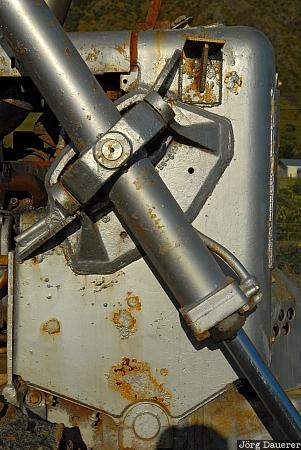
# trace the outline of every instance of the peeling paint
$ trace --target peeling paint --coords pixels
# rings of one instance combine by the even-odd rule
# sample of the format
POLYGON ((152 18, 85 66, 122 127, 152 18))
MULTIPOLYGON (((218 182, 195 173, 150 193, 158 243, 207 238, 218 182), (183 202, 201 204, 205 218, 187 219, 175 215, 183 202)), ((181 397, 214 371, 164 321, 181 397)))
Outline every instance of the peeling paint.
POLYGON ((150 400, 155 401, 163 405, 167 406, 170 404, 171 394, 165 387, 164 385, 158 382, 152 373, 150 366, 147 362, 136 360, 138 359, 124 357, 121 362, 111 368, 109 375, 109 387, 115 391, 119 392, 121 396, 132 402, 142 400, 150 400))

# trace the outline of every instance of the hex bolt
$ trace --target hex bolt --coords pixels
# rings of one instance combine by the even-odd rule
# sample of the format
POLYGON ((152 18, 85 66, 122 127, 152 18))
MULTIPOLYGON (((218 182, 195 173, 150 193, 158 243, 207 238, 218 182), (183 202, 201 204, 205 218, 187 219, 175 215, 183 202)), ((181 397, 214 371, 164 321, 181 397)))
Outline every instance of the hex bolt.
POLYGON ((96 152, 97 159, 102 157, 110 161, 115 161, 117 160, 122 156, 123 152, 123 148, 122 144, 118 141, 113 139, 108 139, 102 144, 101 148, 96 152))

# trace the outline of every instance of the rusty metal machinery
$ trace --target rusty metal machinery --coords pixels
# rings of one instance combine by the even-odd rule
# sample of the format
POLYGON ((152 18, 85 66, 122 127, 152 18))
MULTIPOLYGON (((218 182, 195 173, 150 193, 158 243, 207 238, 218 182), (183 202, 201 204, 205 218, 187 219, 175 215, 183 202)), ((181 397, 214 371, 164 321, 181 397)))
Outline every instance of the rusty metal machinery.
POLYGON ((6 0, 0 4, 1 126, 1 291, 0 344, 3 348, 2 393, 7 401, 24 412, 31 411, 50 422, 78 428, 88 448, 118 449, 197 448, 213 432, 232 450, 235 439, 280 435, 281 439, 301 439, 301 422, 295 395, 294 404, 285 391, 300 387, 301 367, 293 362, 298 345, 287 353, 287 346, 298 341, 296 291, 278 272, 274 272, 274 286, 286 287, 285 300, 272 293, 275 182, 274 171, 277 143, 277 83, 272 46, 262 34, 246 27, 188 27, 189 19, 181 18, 169 29, 158 31, 156 8, 161 3, 154 1, 145 24, 139 24, 139 32, 65 33, 61 27, 71 1, 6 0), (220 404, 237 386, 237 379, 247 379, 264 407, 262 424, 250 429, 233 418, 231 427, 220 427, 209 405, 220 404), (25 118, 30 131, 16 129, 25 118), (199 432, 188 431, 193 424, 199 432))

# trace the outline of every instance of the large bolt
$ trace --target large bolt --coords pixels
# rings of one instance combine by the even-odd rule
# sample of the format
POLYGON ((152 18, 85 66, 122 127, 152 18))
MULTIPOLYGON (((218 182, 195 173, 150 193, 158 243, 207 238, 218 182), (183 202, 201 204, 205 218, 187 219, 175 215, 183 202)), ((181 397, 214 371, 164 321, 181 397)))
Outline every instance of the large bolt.
POLYGON ((30 406, 36 406, 40 405, 43 399, 41 392, 34 390, 29 390, 27 394, 26 395, 25 402, 30 406))
POLYGON ((160 422, 154 414, 146 412, 142 413, 137 416, 134 422, 134 431, 137 436, 142 439, 152 439, 159 433, 160 429, 160 422))
POLYGON ((131 145, 126 136, 121 133, 117 132, 110 132, 104 138, 97 142, 94 148, 94 157, 99 164, 106 168, 115 169, 123 165, 131 155, 131 145))
POLYGON ((111 139, 107 139, 103 144, 100 150, 102 154, 102 156, 108 160, 113 161, 117 160, 118 159, 122 156, 123 150, 121 143, 116 140, 111 139))

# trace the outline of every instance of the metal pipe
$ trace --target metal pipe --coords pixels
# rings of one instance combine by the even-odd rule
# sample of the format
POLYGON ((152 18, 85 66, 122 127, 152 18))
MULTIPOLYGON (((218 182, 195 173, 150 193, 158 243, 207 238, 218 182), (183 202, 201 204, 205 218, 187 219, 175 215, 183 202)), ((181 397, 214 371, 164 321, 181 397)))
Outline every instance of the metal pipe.
POLYGON ((147 256, 177 301, 181 306, 194 304, 214 291, 223 287, 228 283, 226 277, 212 255, 207 249, 192 226, 187 220, 183 212, 149 160, 145 159, 137 162, 116 181, 109 195, 117 211, 134 237, 145 251, 147 256))
POLYGON ((265 364, 254 346, 244 331, 240 330, 237 335, 233 340, 223 341, 222 348, 228 351, 259 397, 284 434, 283 438, 301 440, 301 417, 282 388, 269 369, 265 364))
POLYGON ((97 136, 105 132, 120 119, 120 114, 112 103, 107 97, 99 84, 89 70, 85 63, 57 20, 43 0, 6 0, 0 2, 0 29, 8 44, 21 64, 22 69, 29 75, 65 129, 77 149, 82 151, 94 145, 97 140, 97 136))
POLYGON ((55 15, 61 24, 63 25, 66 19, 72 0, 45 0, 48 6, 52 11, 55 15))
POLYGON ((237 275, 241 281, 243 281, 251 277, 249 273, 240 261, 227 249, 219 243, 211 238, 205 235, 198 230, 195 230, 201 238, 204 243, 207 247, 210 250, 223 259, 232 269, 237 275))

